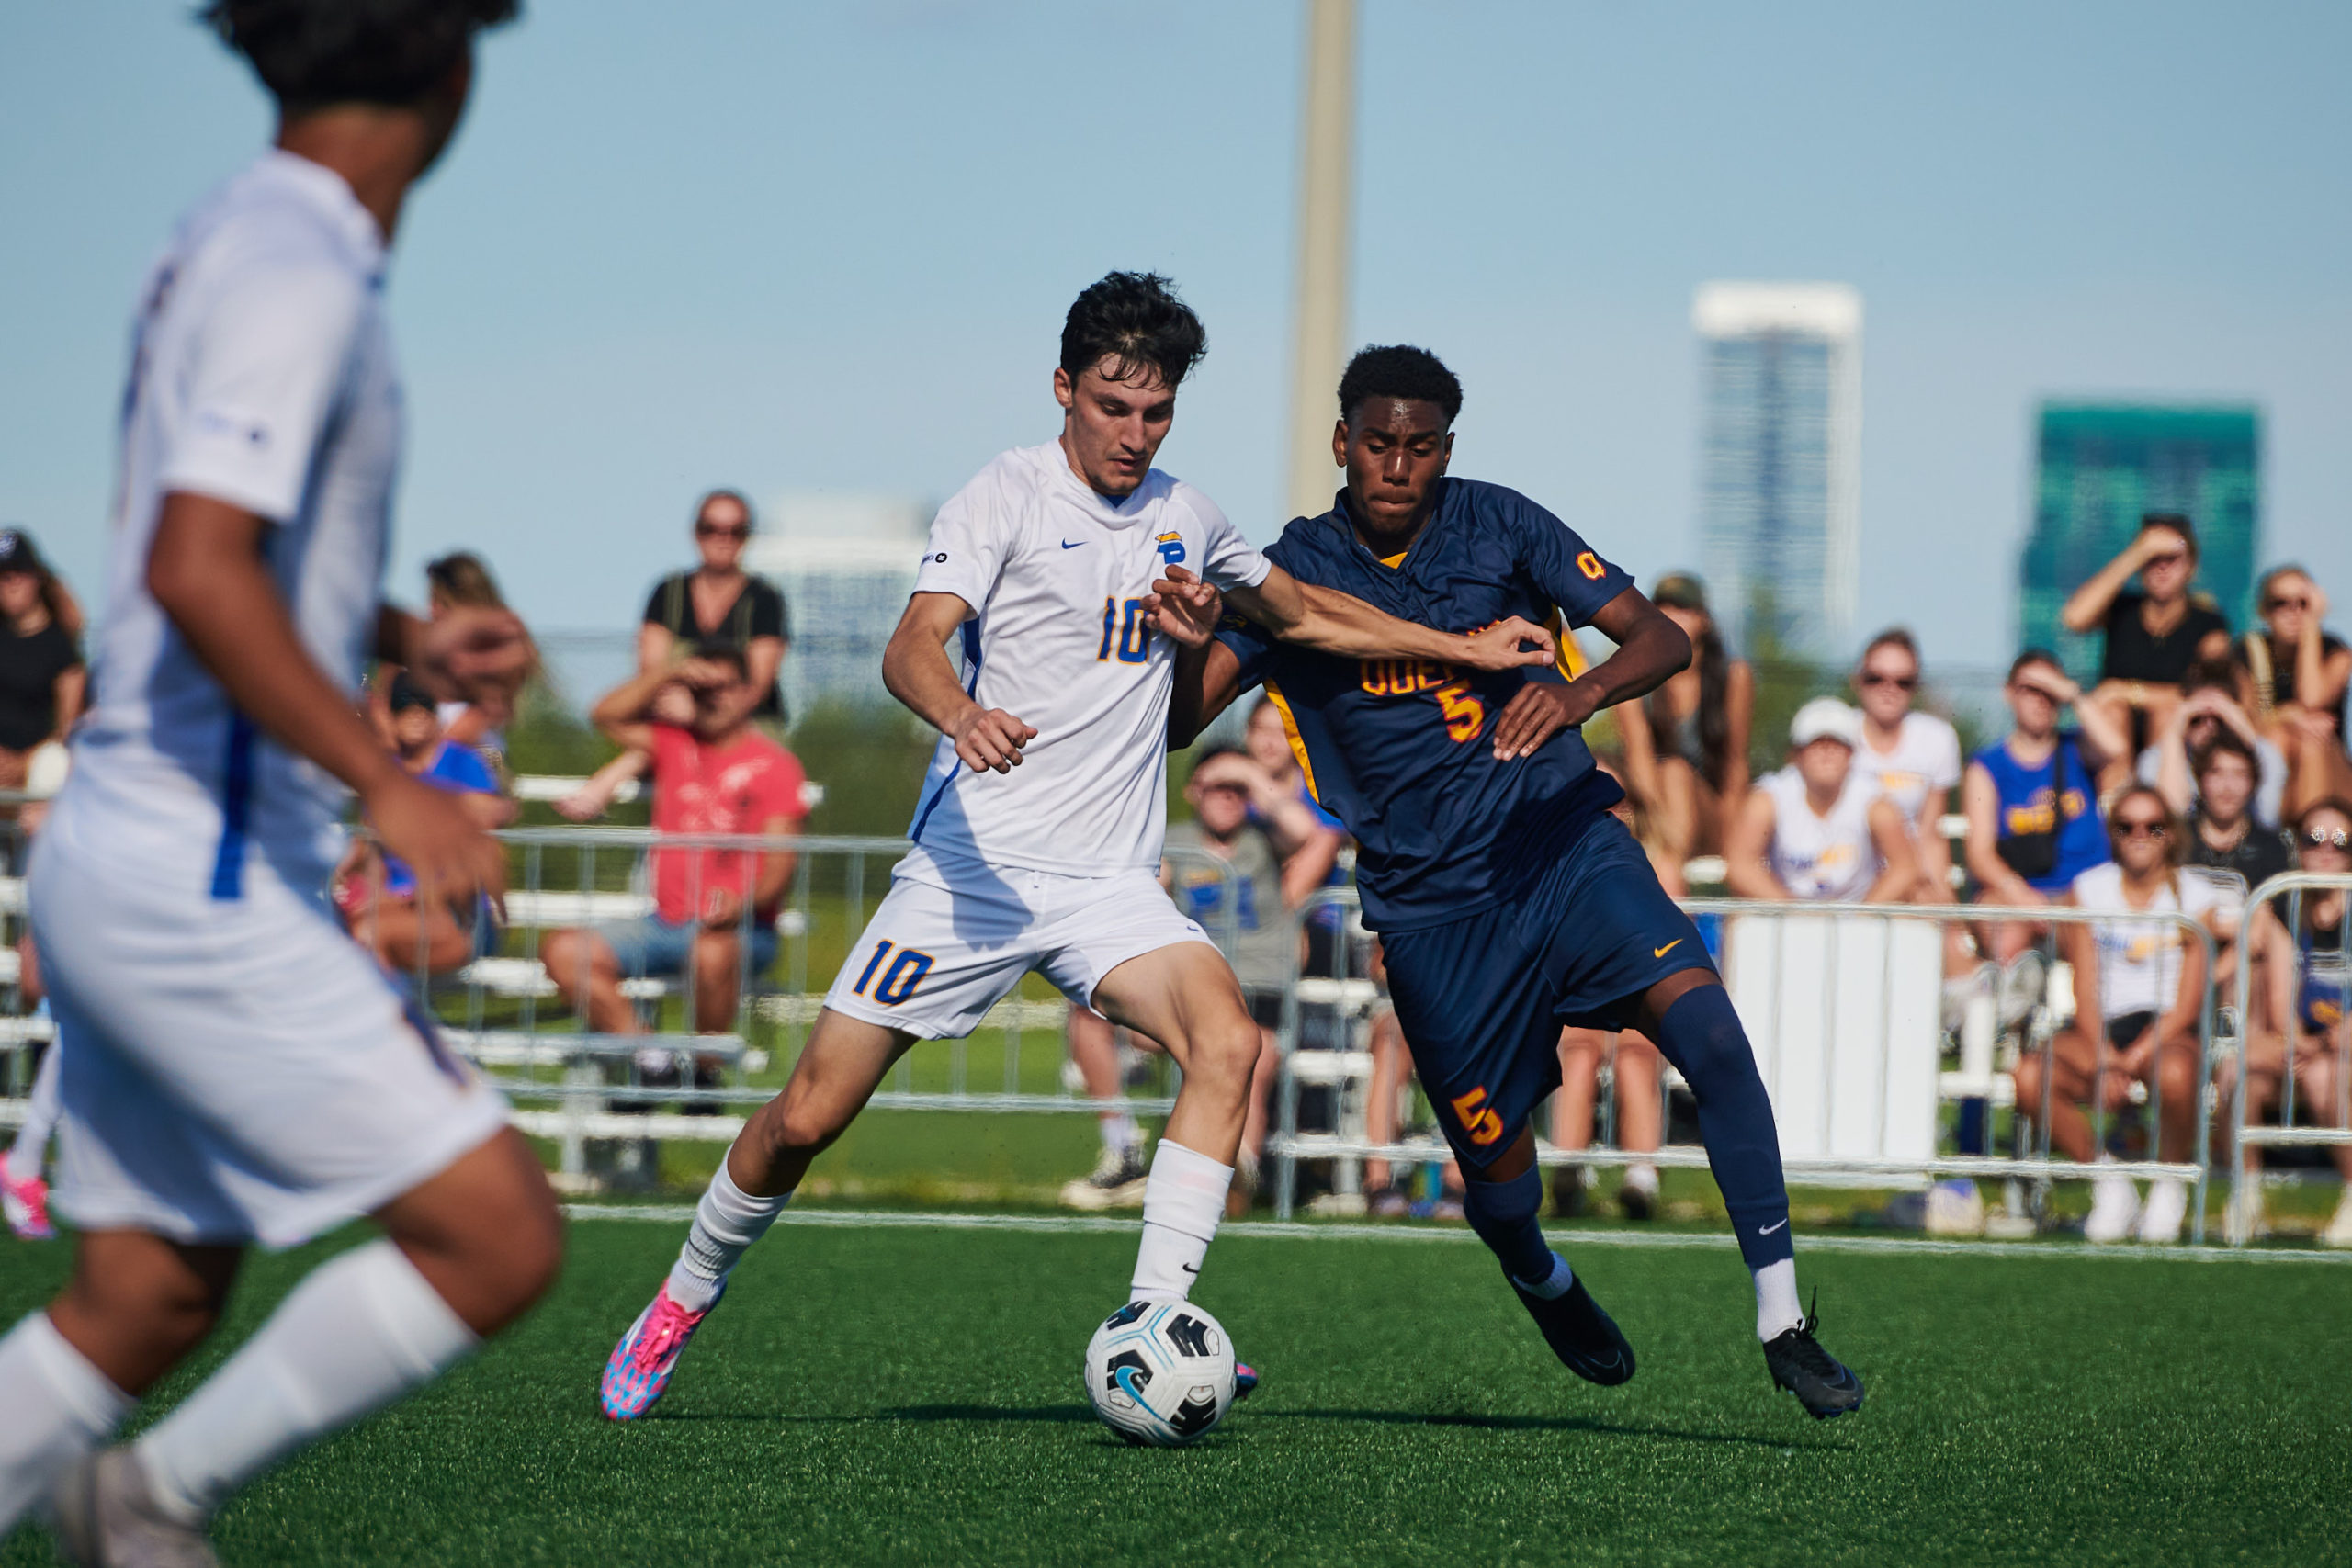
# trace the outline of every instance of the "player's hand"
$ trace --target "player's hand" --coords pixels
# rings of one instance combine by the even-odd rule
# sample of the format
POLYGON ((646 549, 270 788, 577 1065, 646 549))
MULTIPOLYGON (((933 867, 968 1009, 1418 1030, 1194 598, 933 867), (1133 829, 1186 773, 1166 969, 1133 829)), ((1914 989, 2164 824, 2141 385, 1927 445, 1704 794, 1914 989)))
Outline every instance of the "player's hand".
POLYGON ((982 709, 976 705, 946 729, 959 758, 975 772, 990 771, 1004 774, 1023 761, 1023 748, 1038 734, 1037 729, 1001 709, 982 709))
POLYGON ((1601 694, 1596 682, 1579 681, 1562 685, 1545 682, 1531 682, 1521 688, 1498 717, 1492 736, 1493 755, 1497 761, 1510 761, 1531 755, 1559 731, 1587 722, 1600 707, 1601 694))
POLYGON ((417 880, 420 907, 437 901, 458 910, 469 906, 477 893, 502 899, 505 883, 505 854, 499 842, 474 823, 456 796, 421 783, 401 771, 385 773, 361 798, 367 818, 386 852, 409 863, 417 880))
POLYGON ((1185 647, 1204 647, 1213 636, 1222 615, 1222 597, 1217 589, 1182 566, 1170 565, 1165 578, 1156 581, 1144 601, 1147 623, 1185 647))
POLYGON ((1550 665, 1557 659, 1557 645, 1551 632, 1519 616, 1510 616, 1465 637, 1465 650, 1453 660, 1474 670, 1489 671, 1550 665))
POLYGON ((507 610, 485 606, 454 606, 422 626, 412 672, 438 701, 464 701, 481 709, 495 727, 512 718, 521 686, 537 661, 537 651, 521 619, 507 610))

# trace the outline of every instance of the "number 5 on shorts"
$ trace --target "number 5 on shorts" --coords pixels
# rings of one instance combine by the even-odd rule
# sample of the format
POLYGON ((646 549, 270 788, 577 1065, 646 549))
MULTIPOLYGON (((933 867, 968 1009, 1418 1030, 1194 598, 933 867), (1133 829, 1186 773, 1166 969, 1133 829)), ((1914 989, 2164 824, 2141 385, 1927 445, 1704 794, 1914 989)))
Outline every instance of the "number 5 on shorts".
POLYGON ((901 949, 892 957, 893 943, 881 942, 853 990, 854 995, 865 995, 869 982, 874 984, 872 999, 881 1006, 897 1006, 911 998, 933 964, 933 956, 912 949, 901 949))
POLYGON ((1486 1103, 1487 1097, 1486 1089, 1482 1086, 1454 1099, 1450 1102, 1465 1134, 1473 1144, 1482 1147, 1493 1144, 1500 1138, 1504 1130, 1498 1112, 1486 1103))

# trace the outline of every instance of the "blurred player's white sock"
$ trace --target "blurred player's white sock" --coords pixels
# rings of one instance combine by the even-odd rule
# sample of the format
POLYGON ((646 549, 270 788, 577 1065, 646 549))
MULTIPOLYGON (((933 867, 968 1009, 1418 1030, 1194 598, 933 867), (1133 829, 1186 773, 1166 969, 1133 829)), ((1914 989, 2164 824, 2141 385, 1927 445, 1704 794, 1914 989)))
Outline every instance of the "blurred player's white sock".
POLYGON ((727 1277, 744 1252, 763 1236, 789 1201, 790 1194, 764 1198, 746 1193, 732 1180, 724 1158, 699 1204, 687 1239, 669 1276, 668 1288, 672 1299, 690 1312, 706 1312, 718 1297, 727 1277))
POLYGON ((471 1351, 480 1341, 393 1243, 385 1238, 363 1246, 325 1263, 302 1281, 243 1348, 178 1408, 135 1444, 160 1505, 192 1523, 209 1517, 238 1486, 290 1452, 389 1404, 471 1351))
POLYGON ((1623 1185, 1656 1198, 1659 1190, 1659 1171, 1654 1164, 1639 1163, 1627 1166, 1623 1185))
POLYGON ((1781 1259, 1753 1272, 1758 1303, 1757 1331, 1759 1340, 1767 1343, 1787 1330, 1798 1326, 1803 1318, 1796 1283, 1793 1259, 1781 1259))
POLYGON ((1142 1234, 1130 1294, 1132 1300, 1182 1300, 1188 1296, 1222 1216, 1234 1169, 1161 1136, 1157 1145, 1144 1196, 1142 1234))
POLYGON ((0 1343, 0 1538, 47 1493, 68 1465, 107 1439, 135 1403, 61 1336, 43 1310, 22 1319, 0 1343))
POLYGON ((1121 1111, 1098 1117, 1098 1127, 1104 1148, 1113 1155, 1123 1158, 1136 1147, 1140 1141, 1140 1128, 1131 1112, 1121 1111))

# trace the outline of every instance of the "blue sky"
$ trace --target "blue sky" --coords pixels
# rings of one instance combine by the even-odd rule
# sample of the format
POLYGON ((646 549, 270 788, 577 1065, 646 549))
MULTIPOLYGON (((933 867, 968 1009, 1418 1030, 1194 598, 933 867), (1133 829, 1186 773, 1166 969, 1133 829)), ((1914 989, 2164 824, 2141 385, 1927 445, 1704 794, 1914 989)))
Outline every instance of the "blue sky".
MULTIPOLYGON (((2352 98, 2340 90, 2352 14, 2344 5, 1624 5, 1363 2, 1352 337, 1435 347, 1468 385, 1456 468, 1527 490, 1646 579, 1692 556, 1698 409, 1690 292, 1706 278, 1842 279, 1864 293, 1863 619, 1917 625, 1931 660, 1992 665, 2008 652, 2015 548, 2026 519, 2033 403, 2046 394, 2254 399, 2267 412, 2266 556, 2304 558, 2352 601, 2352 98)), ((413 412, 395 585, 413 597, 418 561, 460 542, 486 551, 525 612, 544 627, 626 626, 651 578, 684 557, 686 508, 707 484, 948 494, 994 452, 1056 429, 1047 386, 1060 316, 1075 289, 1114 265, 1168 270, 1207 320, 1213 346, 1162 456, 1262 541, 1280 526, 1302 6, 1279 3, 889 0, 861 6, 546 0, 485 48, 476 107, 448 163, 413 197, 396 254, 391 307, 413 412)), ((32 526, 77 581, 96 579, 111 479, 111 423, 133 292, 176 213, 266 139, 262 94, 174 1, 37 6, 13 20, 0 85, 0 515, 32 526)))

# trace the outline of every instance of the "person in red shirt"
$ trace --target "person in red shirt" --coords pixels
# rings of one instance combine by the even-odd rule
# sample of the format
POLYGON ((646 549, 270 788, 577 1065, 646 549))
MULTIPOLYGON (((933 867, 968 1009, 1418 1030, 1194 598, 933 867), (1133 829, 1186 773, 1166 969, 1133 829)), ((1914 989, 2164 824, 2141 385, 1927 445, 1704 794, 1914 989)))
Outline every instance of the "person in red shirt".
MULTIPOLYGON (((643 1026, 619 986, 624 976, 680 975, 689 986, 695 1031, 725 1032, 733 1021, 742 975, 764 971, 778 949, 775 919, 797 860, 793 853, 704 846, 652 849, 649 858, 655 909, 632 920, 548 933, 541 953, 548 974, 566 995, 582 998, 590 1027, 607 1033, 639 1033, 643 1026)), ((591 716, 616 744, 649 754, 653 770, 652 825, 660 834, 797 834, 805 818, 803 769, 790 752, 752 728, 750 719, 760 699, 740 647, 716 646, 672 669, 643 672, 605 695, 591 716), (675 682, 693 693, 693 720, 685 728, 651 716, 662 690, 675 682)), ((639 1065, 651 1073, 671 1067, 665 1057, 639 1065)))

